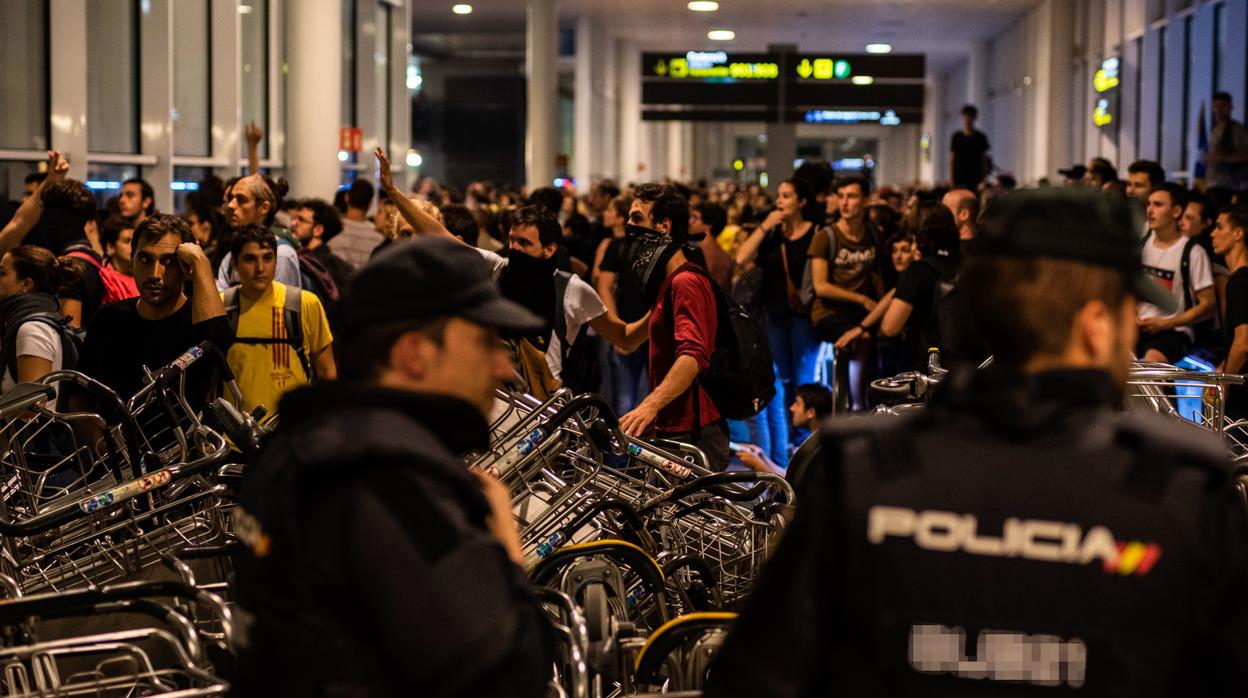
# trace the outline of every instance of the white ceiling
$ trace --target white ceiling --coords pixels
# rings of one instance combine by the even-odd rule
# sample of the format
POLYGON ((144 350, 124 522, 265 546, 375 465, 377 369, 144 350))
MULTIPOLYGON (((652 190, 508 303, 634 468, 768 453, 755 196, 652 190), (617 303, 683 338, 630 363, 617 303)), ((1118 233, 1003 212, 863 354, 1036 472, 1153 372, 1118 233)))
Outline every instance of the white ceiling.
MULTIPOLYGON (((964 59, 971 43, 995 38, 1037 0, 789 0, 720 0, 720 10, 711 14, 687 11, 685 0, 562 0, 559 4, 561 21, 569 26, 585 13, 597 19, 614 36, 636 40, 642 48, 656 50, 682 50, 714 47, 740 51, 762 51, 770 44, 796 44, 804 51, 860 52, 868 42, 891 42, 896 52, 927 53, 931 70, 939 73, 954 67, 964 59), (706 39, 708 29, 735 30, 736 40, 729 42, 712 42, 706 39)), ((449 35, 465 33, 523 33, 526 0, 469 0, 475 9, 471 15, 459 16, 451 13, 452 0, 412 0, 414 35, 449 35)))

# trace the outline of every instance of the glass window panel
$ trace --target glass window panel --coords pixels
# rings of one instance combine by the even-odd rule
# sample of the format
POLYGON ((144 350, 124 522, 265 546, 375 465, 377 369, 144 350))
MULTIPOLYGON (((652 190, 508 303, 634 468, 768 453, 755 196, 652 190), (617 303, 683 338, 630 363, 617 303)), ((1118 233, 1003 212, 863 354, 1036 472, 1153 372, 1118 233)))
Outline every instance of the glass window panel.
POLYGON ((0 221, 7 222, 8 218, 14 212, 15 208, 8 205, 9 202, 18 203, 24 198, 25 187, 24 182, 26 176, 47 168, 38 162, 28 161, 0 161, 0 221))
POLYGON ((48 120, 47 103, 46 18, 44 0, 6 0, 0 3, 0 66, 4 66, 4 78, 0 80, 0 146, 4 148, 41 150, 48 147, 47 128, 48 120))
POLYGON ((95 197, 99 207, 115 213, 119 211, 117 200, 119 196, 122 183, 128 179, 141 176, 140 168, 136 165, 102 164, 89 164, 88 169, 88 175, 85 184, 95 197))
POLYGON ((356 52, 357 48, 356 13, 356 0, 342 0, 342 85, 341 126, 346 127, 356 127, 357 112, 356 105, 356 52))
POLYGON ((1218 3, 1214 9, 1214 48, 1213 57, 1214 61, 1213 82, 1215 91, 1224 90, 1222 75, 1226 54, 1227 40, 1226 3, 1218 3))
POLYGON ((138 153, 138 106, 139 96, 137 63, 138 57, 138 7, 135 0, 93 0, 87 4, 87 34, 88 131, 88 149, 93 152, 114 153, 138 153))
POLYGON ((375 79, 378 123, 378 143, 388 149, 390 141, 390 65, 391 7, 382 1, 377 6, 377 26, 375 50, 375 79))
MULTIPOLYGON (((242 62, 241 68, 242 108, 243 125, 254 123, 264 129, 266 136, 260 143, 260 158, 268 158, 270 138, 268 98, 269 81, 268 40, 268 27, 269 5, 268 0, 245 0, 239 5, 241 30, 240 35, 242 62)), ((241 154, 245 158, 247 154, 245 139, 240 139, 241 154)))
POLYGON ((174 166, 173 179, 171 183, 174 203, 174 212, 183 213, 187 211, 186 201, 188 196, 193 192, 198 191, 201 182, 213 173, 210 168, 202 167, 174 166))
POLYGON ((210 0, 180 0, 172 4, 174 40, 173 44, 174 88, 174 146, 176 155, 197 156, 210 156, 211 150, 210 121, 211 117, 210 74, 211 51, 209 38, 210 14, 210 0))

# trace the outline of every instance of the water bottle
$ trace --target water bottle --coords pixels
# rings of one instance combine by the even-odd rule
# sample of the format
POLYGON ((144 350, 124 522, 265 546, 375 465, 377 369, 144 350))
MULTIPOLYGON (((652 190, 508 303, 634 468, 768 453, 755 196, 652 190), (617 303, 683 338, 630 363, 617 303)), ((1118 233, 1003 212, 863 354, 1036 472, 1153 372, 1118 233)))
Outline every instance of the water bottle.
POLYGON ((940 374, 945 372, 941 365, 940 356, 940 350, 936 347, 932 347, 928 349, 927 362, 927 372, 929 376, 940 374))

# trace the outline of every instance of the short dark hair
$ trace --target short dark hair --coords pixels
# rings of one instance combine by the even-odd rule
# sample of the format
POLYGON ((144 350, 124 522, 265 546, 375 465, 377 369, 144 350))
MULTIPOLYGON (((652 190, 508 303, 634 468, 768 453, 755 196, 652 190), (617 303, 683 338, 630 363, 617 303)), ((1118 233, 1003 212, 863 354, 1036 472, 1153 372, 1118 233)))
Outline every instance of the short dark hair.
POLYGON ((476 246, 479 235, 479 229, 477 223, 470 210, 462 204, 449 204, 440 208, 443 225, 451 234, 472 246, 476 246))
POLYGON ((367 211, 371 204, 374 197, 375 190, 373 184, 368 180, 364 178, 357 178, 351 183, 346 195, 346 200, 348 207, 367 211))
POLYGON ((1228 223, 1232 228, 1243 228, 1248 234, 1248 205, 1242 204, 1239 204, 1227 207, 1220 211, 1220 215, 1226 215, 1228 223))
POLYGON ((537 230, 540 244, 544 247, 553 244, 557 246, 562 236, 562 229, 554 213, 541 206, 535 205, 530 205, 518 209, 513 215, 510 222, 511 229, 523 226, 534 226, 537 230))
POLYGON ((100 228, 100 243, 105 246, 110 245, 116 245, 118 239, 122 231, 126 229, 134 230, 136 226, 134 218, 117 215, 113 215, 108 218, 100 228))
POLYGON ((997 361, 1007 366, 1021 366, 1034 356, 1060 354, 1069 342, 1073 318, 1089 301, 1100 300, 1112 310, 1118 310, 1128 297, 1125 275, 1115 270, 1065 259, 982 256, 972 255, 960 277, 958 299, 964 317, 976 318, 978 331, 997 361))
POLYGON ((961 114, 965 116, 969 116, 976 119, 979 113, 977 107, 971 104, 965 104, 961 110, 961 114))
POLYGON ((831 391, 824 385, 815 383, 801 384, 796 388, 795 397, 801 399, 806 408, 815 410, 816 419, 823 420, 832 414, 833 401, 831 391))
POLYGON ((1118 180, 1118 173, 1115 167, 1107 159, 1097 157, 1093 159, 1087 171, 1096 176, 1101 180, 1102 184, 1108 182, 1118 180))
POLYGON ((700 204, 696 207, 703 221, 710 229, 710 236, 715 239, 723 231, 727 224, 727 212, 722 206, 708 201, 700 204))
POLYGON ((1176 206, 1180 208, 1185 208, 1188 200, 1188 191, 1181 186, 1175 183, 1165 182, 1152 188, 1149 194, 1160 192, 1166 192, 1170 197, 1172 202, 1171 207, 1176 206))
POLYGON ((1202 221, 1208 221, 1215 220, 1218 212, 1215 204, 1203 193, 1199 191, 1189 191, 1187 197, 1186 205, 1198 204, 1201 208, 1201 217, 1202 221))
POLYGON ((621 191, 618 185, 616 185, 614 181, 607 179, 609 180, 603 180, 596 184, 595 187, 601 195, 602 194, 607 195, 611 200, 620 195, 621 191))
POLYGON ((1212 96, 1212 101, 1220 101, 1233 102, 1232 97, 1230 93, 1225 91, 1218 91, 1212 96))
POLYGON ((72 214, 82 219, 84 223, 95 216, 97 206, 95 199, 82 182, 74 179, 67 178, 44 189, 42 196, 42 202, 45 210, 56 210, 72 214))
POLYGON ((656 223, 665 220, 669 221, 671 225, 671 236, 679 240, 685 239, 688 234, 688 220, 690 215, 687 199, 673 186, 651 182, 639 185, 634 191, 634 200, 638 200, 652 204, 651 219, 656 223))
POLYGON ((627 221, 632 201, 632 197, 625 195, 617 195, 610 200, 609 206, 613 207, 617 216, 627 221))
POLYGON ((556 188, 547 186, 539 188, 533 191, 528 198, 527 202, 529 206, 538 206, 557 216, 562 207, 564 195, 562 191, 556 188))
POLYGON ((859 175, 849 175, 837 178, 833 186, 833 190, 839 193, 840 190, 849 186, 858 185, 864 197, 870 196, 871 190, 871 185, 868 179, 859 175))
POLYGON ((401 336, 409 332, 420 332, 436 343, 442 344, 448 316, 428 321, 398 321, 346 329, 336 340, 341 339, 343 346, 339 366, 341 379, 366 383, 375 381, 388 365, 392 348, 401 336))
POLYGON ((1164 183, 1166 179, 1164 170, 1159 163, 1149 160, 1139 160, 1132 163, 1128 166, 1128 174, 1134 174, 1145 173, 1148 175, 1150 186, 1154 188, 1164 183))
POLYGON ((134 177, 123 181, 123 187, 127 184, 135 184, 139 185, 141 192, 141 199, 148 199, 150 202, 144 211, 146 215, 150 215, 155 212, 154 199, 154 191, 151 185, 144 179, 138 177, 134 177))
POLYGON ((956 260, 960 255, 960 235, 952 212, 943 203, 932 201, 922 201, 915 208, 911 215, 903 223, 903 230, 914 235, 918 246, 924 256, 929 257, 942 253, 956 260))
POLYGON ((142 245, 158 242, 165 237, 171 235, 176 235, 181 243, 196 242, 190 224, 178 216, 164 213, 156 213, 145 218, 134 231, 131 256, 135 256, 142 245))
POLYGON ((41 172, 30 172, 24 178, 24 184, 33 184, 42 183, 46 178, 48 174, 41 172))
POLYGON ((569 236, 582 238, 588 241, 592 236, 592 225, 587 217, 579 213, 574 213, 567 218, 563 225, 568 231, 569 236))
POLYGON ((244 246, 249 243, 256 243, 262 248, 272 249, 276 253, 276 237, 270 230, 257 224, 250 224, 244 226, 236 231, 231 241, 230 246, 233 264, 236 264, 244 246))
POLYGON ((299 201, 299 207, 308 209, 312 212, 314 224, 323 227, 322 241, 327 242, 341 232, 343 227, 340 212, 333 206, 319 198, 308 198, 299 201))

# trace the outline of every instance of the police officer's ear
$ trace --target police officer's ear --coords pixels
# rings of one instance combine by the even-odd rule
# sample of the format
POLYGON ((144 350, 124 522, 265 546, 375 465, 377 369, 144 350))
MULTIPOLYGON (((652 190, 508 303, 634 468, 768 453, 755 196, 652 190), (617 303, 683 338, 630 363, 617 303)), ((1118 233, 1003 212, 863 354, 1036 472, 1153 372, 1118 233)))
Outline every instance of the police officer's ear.
POLYGON ((389 370, 396 375, 395 377, 405 381, 423 381, 429 377, 430 370, 433 365, 438 348, 435 342, 423 333, 415 331, 402 333, 395 341, 390 350, 389 370))
POLYGON ((1117 354, 1123 345, 1120 336, 1122 331, 1123 313, 1116 309, 1111 309, 1103 300, 1095 299, 1087 302, 1076 312, 1072 322, 1070 339, 1067 345, 1066 355, 1071 362, 1090 367, 1105 367, 1118 358, 1117 354))

